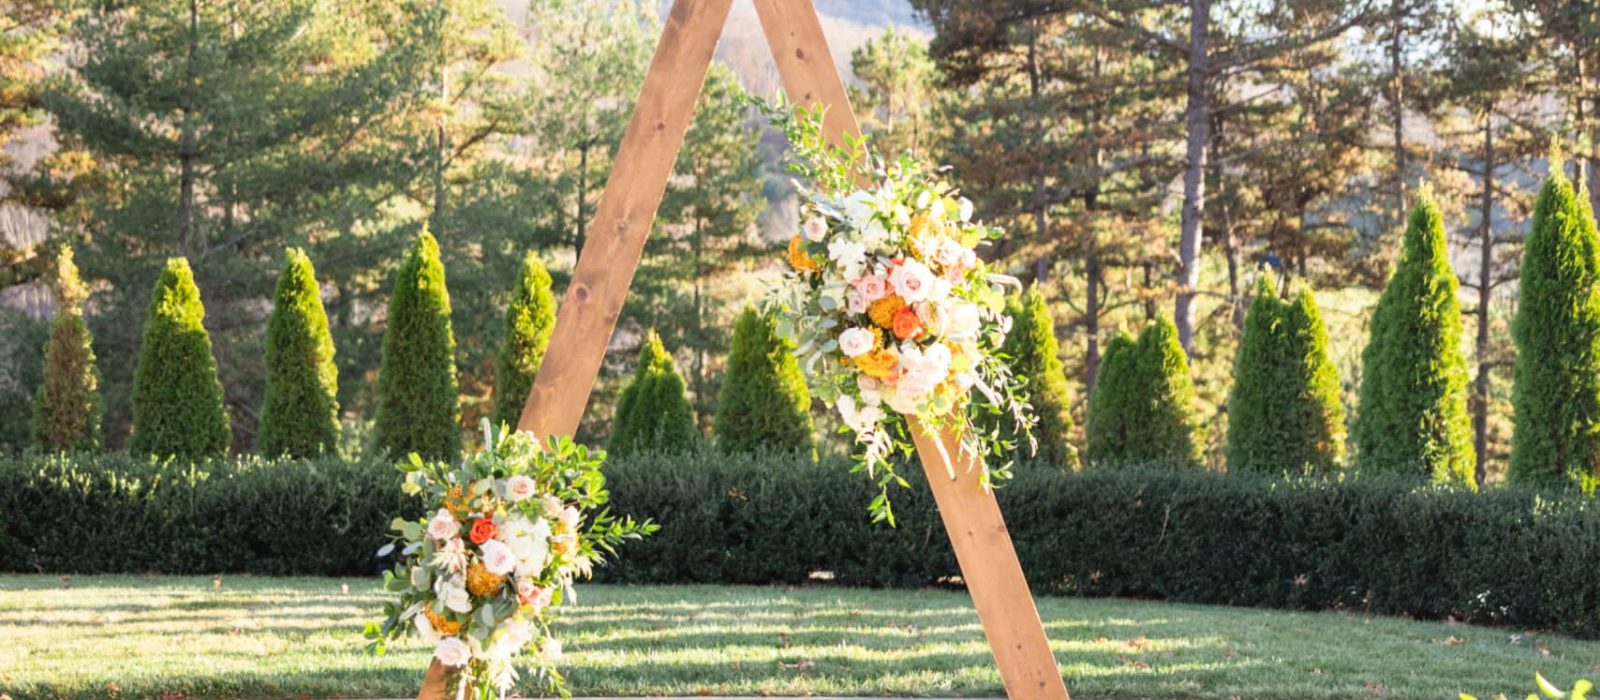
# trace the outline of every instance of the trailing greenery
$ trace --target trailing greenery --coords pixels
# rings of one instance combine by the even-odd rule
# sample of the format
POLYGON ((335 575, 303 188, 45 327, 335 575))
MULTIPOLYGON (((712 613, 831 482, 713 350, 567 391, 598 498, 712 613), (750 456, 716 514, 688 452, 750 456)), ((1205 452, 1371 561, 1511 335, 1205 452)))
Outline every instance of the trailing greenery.
POLYGON ((375 429, 377 453, 398 458, 414 452, 426 459, 455 460, 463 446, 450 303, 438 245, 432 234, 422 232, 395 276, 383 341, 375 429))
POLYGON ((1345 439, 1344 416, 1337 370, 1328 355, 1326 331, 1313 294, 1304 288, 1291 303, 1279 298, 1274 278, 1262 275, 1247 314, 1245 328, 1233 374, 1233 388, 1228 404, 1227 462, 1229 470, 1267 472, 1286 470, 1292 473, 1325 471, 1342 467, 1345 439))
POLYGON ((495 425, 517 426, 537 371, 543 360, 555 322, 556 301, 551 290, 551 277, 537 254, 530 252, 525 255, 523 266, 505 315, 503 334, 496 357, 492 420, 495 425))
POLYGON ((83 305, 89 290, 81 283, 71 248, 63 245, 58 255, 53 289, 58 304, 44 349, 43 377, 33 408, 33 446, 46 451, 79 451, 97 449, 101 443, 101 422, 103 406, 99 391, 99 376, 90 334, 83 317, 83 305))
POLYGON ((746 307, 736 322, 723 383, 718 398, 714 431, 721 449, 732 452, 752 452, 764 450, 784 450, 810 453, 814 444, 814 428, 811 413, 811 399, 802 373, 787 343, 778 337, 772 319, 751 307, 746 307))
POLYGON ((657 334, 652 329, 646 335, 641 345, 634 379, 623 391, 618 401, 608 448, 611 455, 620 456, 643 452, 673 453, 688 450, 700 441, 691 407, 686 396, 686 385, 657 334))
POLYGON ((1200 465, 1198 428, 1194 414, 1195 393, 1187 361, 1170 318, 1162 316, 1150 322, 1136 341, 1121 333, 1108 344, 1089 408, 1087 454, 1090 464, 1162 464, 1184 467, 1200 465))
MULTIPOLYGON (((1096 469, 1078 472, 1022 467, 998 493, 1019 556, 1036 592, 1131 597, 1290 609, 1345 609, 1556 630, 1600 638, 1600 578, 1592 574, 1600 557, 1600 501, 1574 494, 1556 497, 1513 486, 1480 493, 1422 483, 1410 477, 1301 477, 1168 469, 1096 469)), ((0 457, 0 570, 71 573, 127 572, 370 575, 384 564, 373 558, 391 518, 414 508, 389 461, 217 459, 196 464, 150 460, 120 454, 0 457)), ((913 485, 897 501, 897 529, 873 524, 861 506, 873 492, 870 482, 838 479, 846 462, 793 453, 736 454, 700 449, 672 456, 649 454, 610 459, 605 467, 614 511, 651 515, 663 529, 598 574, 606 580, 636 583, 806 584, 817 571, 832 572, 836 584, 873 587, 934 585, 958 572, 935 506, 917 470, 904 470, 913 485)))
MULTIPOLYGON (((1062 464, 1075 470, 1079 465, 1079 456, 1070 439, 1073 428, 1068 382, 1060 359, 1054 323, 1043 296, 1034 285, 1026 293, 1007 299, 1006 313, 1012 319, 1012 327, 1001 349, 1014 376, 1026 378, 1028 399, 1037 418, 1033 431, 1038 446, 1034 457, 1043 462, 1062 464)), ((1007 440, 1018 446, 1011 456, 1021 460, 1030 458, 1025 437, 1017 435, 1012 421, 998 417, 993 422, 1007 440)))
POLYGON ((264 358, 267 378, 266 396, 257 435, 256 452, 266 456, 310 457, 334 451, 339 435, 339 411, 337 399, 337 371, 334 362, 334 347, 316 276, 310 259, 298 247, 287 250, 285 266, 278 280, 272 313, 268 321, 264 358))
POLYGON ((1548 486, 1576 484, 1591 493, 1600 482, 1600 240, 1586 193, 1579 193, 1562 173, 1560 166, 1554 164, 1537 200, 1532 227, 1524 245, 1518 308, 1513 328, 1517 346, 1513 395, 1514 424, 1508 477, 1515 482, 1548 486))
POLYGON ((1405 233, 1400 259, 1372 315, 1369 340, 1362 354, 1363 374, 1354 434, 1360 467, 1367 472, 1398 473, 1430 478, 1434 481, 1473 484, 1475 460, 1468 414, 1466 361, 1461 349, 1462 324, 1457 296, 1458 282, 1449 260, 1441 214, 1428 189, 1420 190, 1405 233))
POLYGON ((169 258, 153 292, 143 333, 133 387, 133 431, 128 448, 137 454, 190 459, 226 455, 232 439, 210 338, 203 324, 205 312, 189 264, 183 257, 169 258))

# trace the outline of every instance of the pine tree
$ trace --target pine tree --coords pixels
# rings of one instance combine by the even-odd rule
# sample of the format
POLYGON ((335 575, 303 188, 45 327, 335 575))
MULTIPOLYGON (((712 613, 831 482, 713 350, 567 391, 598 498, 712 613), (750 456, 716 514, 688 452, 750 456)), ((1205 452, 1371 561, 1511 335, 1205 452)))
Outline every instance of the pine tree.
POLYGON ((626 455, 646 451, 677 452, 688 451, 696 442, 698 437, 692 410, 686 396, 686 385, 657 334, 651 329, 642 343, 634 379, 622 393, 616 408, 608 449, 613 455, 626 455))
POLYGON ((714 428, 720 447, 730 452, 753 452, 763 450, 782 450, 809 453, 813 446, 814 427, 810 411, 811 401, 802 373, 786 342, 778 338, 772 318, 747 306, 736 322, 725 375, 719 396, 714 428))
MULTIPOLYGON (((1072 424, 1068 383, 1060 359, 1053 321, 1043 296, 1035 286, 1023 295, 1010 297, 1005 311, 1012 321, 1012 327, 1002 347, 1013 375, 1025 379, 1028 398, 1037 419, 1033 432, 1037 442, 1036 458, 1044 463, 1060 465, 1070 470, 1080 467, 1077 451, 1070 443, 1072 424)), ((1029 458, 1026 442, 1015 434, 1012 422, 1001 417, 998 421, 1001 434, 1017 444, 1014 457, 1029 458)))
POLYGON ((496 426, 503 425, 515 427, 519 420, 538 369, 545 355, 550 337, 554 327, 556 302, 551 291, 551 277, 537 255, 530 251, 525 257, 522 271, 506 312, 503 335, 496 359, 494 401, 492 420, 496 426))
POLYGON ((333 451, 336 447, 339 431, 337 392, 337 372, 334 362, 334 347, 313 266, 308 256, 298 248, 290 248, 275 291, 273 311, 268 321, 265 343, 266 395, 257 436, 257 452, 267 456, 310 457, 333 451))
POLYGON ((1513 394, 1514 422, 1509 477, 1514 482, 1544 485, 1577 484, 1591 492, 1600 480, 1600 287, 1600 241, 1586 195, 1579 193, 1555 164, 1539 195, 1530 234, 1526 241, 1521 271, 1520 299, 1513 330, 1517 346, 1513 394))
POLYGON ((1246 318, 1245 330, 1235 365, 1233 390, 1228 404, 1227 458, 1229 470, 1275 473, 1330 470, 1341 466, 1344 451, 1344 411, 1340 402, 1337 371, 1328 355, 1326 332, 1312 293, 1303 289, 1292 303, 1280 299, 1271 275, 1262 275, 1246 318))
POLYGON ((1102 361, 1101 374, 1090 403, 1087 452, 1090 464, 1119 464, 1193 467, 1200 464, 1199 444, 1193 406, 1195 393, 1186 358, 1178 341, 1176 329, 1171 319, 1162 315, 1151 322, 1135 341, 1124 333, 1112 339, 1102 361))
POLYGON ((449 297, 438 245, 431 233, 422 232, 395 278, 384 334, 375 433, 377 450, 395 459, 414 452, 425 459, 453 461, 463 446, 449 297))
POLYGON ((1449 261, 1441 215, 1426 186, 1419 191, 1404 237, 1400 260, 1372 315, 1369 340, 1362 356, 1363 373, 1359 410, 1354 428, 1359 465, 1363 471, 1408 473, 1442 482, 1473 483, 1474 460, 1467 406, 1466 367, 1460 344, 1462 329, 1457 293, 1458 281, 1449 261))
POLYGON ((183 257, 170 258, 154 289, 136 367, 133 391, 133 432, 128 446, 133 453, 193 459, 226 455, 232 437, 210 339, 203 324, 205 312, 188 263, 183 257))
POLYGON ((44 380, 38 390, 33 413, 33 443, 38 448, 51 451, 92 450, 101 446, 100 422, 103 408, 98 389, 99 379, 91 337, 82 315, 82 306, 88 292, 80 280, 71 248, 63 245, 58 255, 54 288, 58 304, 44 351, 44 380))

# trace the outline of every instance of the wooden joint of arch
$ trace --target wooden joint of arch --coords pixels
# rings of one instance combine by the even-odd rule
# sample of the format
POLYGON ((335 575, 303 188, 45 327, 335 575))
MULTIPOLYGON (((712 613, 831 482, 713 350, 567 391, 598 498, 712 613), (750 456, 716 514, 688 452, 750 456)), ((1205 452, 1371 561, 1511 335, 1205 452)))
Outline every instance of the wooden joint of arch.
MULTIPOLYGON (((576 431, 690 121, 717 42, 728 15, 731 0, 676 0, 669 14, 638 99, 559 312, 547 354, 537 374, 517 427, 540 436, 571 435, 576 431)), ((994 495, 981 485, 982 464, 960 450, 958 434, 926 432, 913 418, 912 431, 923 466, 1006 691, 1011 700, 1068 700, 1068 694, 994 495)), ((825 105, 823 130, 836 145, 861 133, 811 0, 753 0, 788 98, 799 106, 825 105)), ((456 695, 449 673, 435 661, 429 668, 417 700, 446 700, 456 695)))

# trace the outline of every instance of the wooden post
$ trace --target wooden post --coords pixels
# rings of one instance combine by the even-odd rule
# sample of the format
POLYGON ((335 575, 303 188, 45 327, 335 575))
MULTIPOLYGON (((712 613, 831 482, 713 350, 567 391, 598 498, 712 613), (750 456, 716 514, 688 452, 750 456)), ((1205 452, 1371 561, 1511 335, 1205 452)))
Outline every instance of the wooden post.
MULTIPOLYGON (((667 21, 585 243, 561 306, 547 354, 532 387, 517 427, 540 436, 571 435, 576 431, 689 123, 731 0, 676 0, 667 21)), ((1013 700, 1069 700, 995 497, 978 483, 982 465, 960 452, 957 434, 928 435, 913 418, 911 425, 923 466, 1009 697, 1013 700)), ((835 144, 861 133, 811 0, 753 0, 789 98, 799 105, 825 104, 824 132, 835 144)), ((453 696, 445 669, 434 661, 425 677, 418 700, 446 700, 453 696)))

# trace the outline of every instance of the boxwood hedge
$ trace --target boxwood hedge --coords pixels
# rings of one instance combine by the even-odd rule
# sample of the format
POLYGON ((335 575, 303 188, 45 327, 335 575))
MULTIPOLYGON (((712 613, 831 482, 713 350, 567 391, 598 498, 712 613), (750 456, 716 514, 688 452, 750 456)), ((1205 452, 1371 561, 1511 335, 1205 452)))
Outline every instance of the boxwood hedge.
MULTIPOLYGON (((1480 493, 1389 478, 1292 478, 1171 470, 1091 469, 1079 473, 1025 464, 999 494, 1017 550, 1037 593, 1150 597, 1196 602, 1303 609, 1340 609, 1531 626, 1600 638, 1600 501, 1505 487, 1480 493)), ((120 572, 370 575, 383 565, 372 557, 391 518, 417 509, 399 492, 399 475, 383 462, 220 460, 189 464, 112 455, 0 458, 0 571, 101 573, 120 572)), ((615 511, 656 518, 663 530, 644 542, 628 544, 622 560, 600 572, 602 580, 636 583, 798 584, 823 580, 853 586, 926 586, 957 582, 959 573, 930 497, 921 483, 894 495, 899 528, 872 525, 865 510, 873 490, 843 463, 788 454, 731 455, 705 451, 671 456, 640 455, 607 463, 615 511)))

